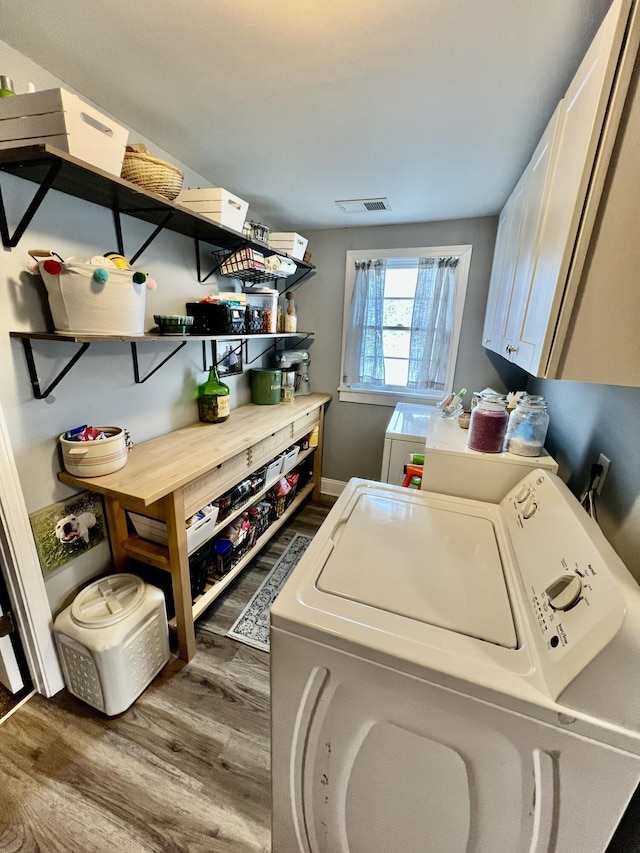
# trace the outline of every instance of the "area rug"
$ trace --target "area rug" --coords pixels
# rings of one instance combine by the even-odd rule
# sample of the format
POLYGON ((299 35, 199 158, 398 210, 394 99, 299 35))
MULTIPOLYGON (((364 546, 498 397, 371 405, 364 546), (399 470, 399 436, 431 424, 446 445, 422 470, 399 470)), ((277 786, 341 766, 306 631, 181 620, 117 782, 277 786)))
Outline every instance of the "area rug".
POLYGON ((287 579, 313 538, 302 534, 295 534, 293 539, 260 586, 227 634, 227 636, 251 646, 269 652, 270 607, 287 579))

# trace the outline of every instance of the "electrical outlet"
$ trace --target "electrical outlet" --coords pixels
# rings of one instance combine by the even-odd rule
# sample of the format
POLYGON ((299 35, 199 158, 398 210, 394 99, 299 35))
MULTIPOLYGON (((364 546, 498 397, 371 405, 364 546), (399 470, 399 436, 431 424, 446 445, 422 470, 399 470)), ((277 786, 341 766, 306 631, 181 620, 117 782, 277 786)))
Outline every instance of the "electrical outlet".
POLYGON ((596 491, 596 494, 601 494, 602 489, 610 467, 611 462, 605 455, 601 453, 598 458, 598 464, 602 466, 602 472, 599 479, 598 484, 596 491))

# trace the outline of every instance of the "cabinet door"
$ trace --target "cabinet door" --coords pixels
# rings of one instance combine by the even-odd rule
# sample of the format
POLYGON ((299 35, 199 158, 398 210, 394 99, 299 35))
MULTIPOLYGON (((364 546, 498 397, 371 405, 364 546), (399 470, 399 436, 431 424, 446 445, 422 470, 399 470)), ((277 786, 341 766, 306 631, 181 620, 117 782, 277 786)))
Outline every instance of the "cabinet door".
POLYGON ((533 292, 532 283, 538 252, 543 216, 550 185, 564 111, 564 99, 556 109, 534 153, 527 169, 528 174, 512 296, 506 323, 506 338, 510 343, 509 359, 526 370, 530 370, 536 343, 527 337, 528 319, 530 312, 537 314, 540 309, 533 292))
POLYGON ((512 298, 518 255, 519 241, 524 209, 525 196, 528 174, 526 170, 508 200, 500 216, 493 262, 483 336, 483 346, 508 358, 514 341, 507 338, 507 324, 512 298))
POLYGON ((529 304, 522 322, 519 349, 523 356, 522 366, 534 375, 544 375, 562 301, 565 296, 565 286, 580 220, 612 85, 629 5, 627 0, 615 0, 566 93, 559 122, 557 151, 548 192, 544 198, 535 266, 529 296, 529 304))

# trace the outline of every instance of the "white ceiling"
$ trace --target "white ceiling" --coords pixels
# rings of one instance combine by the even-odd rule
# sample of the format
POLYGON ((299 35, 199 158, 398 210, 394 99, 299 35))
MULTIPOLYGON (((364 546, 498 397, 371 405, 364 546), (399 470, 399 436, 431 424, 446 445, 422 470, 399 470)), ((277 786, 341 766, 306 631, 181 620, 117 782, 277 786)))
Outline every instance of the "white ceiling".
POLYGON ((495 214, 501 209, 612 0, 182 0, 27 0, 1 0, 0 38, 207 178, 248 200, 272 225, 305 233, 304 229, 415 222, 495 214), (337 208, 335 200, 388 196, 392 211, 346 215, 337 208))

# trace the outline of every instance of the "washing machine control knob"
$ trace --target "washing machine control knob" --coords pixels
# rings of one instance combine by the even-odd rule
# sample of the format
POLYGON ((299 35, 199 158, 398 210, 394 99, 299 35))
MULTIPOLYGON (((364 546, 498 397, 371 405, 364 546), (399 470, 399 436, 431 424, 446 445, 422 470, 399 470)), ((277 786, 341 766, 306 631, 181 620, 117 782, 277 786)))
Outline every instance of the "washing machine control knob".
POLYGON ((530 488, 526 483, 521 486, 516 494, 515 498, 517 503, 522 504, 527 498, 530 494, 530 488))
POLYGON ((523 518, 528 519, 532 517, 536 511, 537 507, 536 503, 531 500, 527 500, 522 509, 522 514, 523 518))
POLYGON ((549 600, 549 603, 554 610, 560 610, 565 611, 571 608, 578 600, 580 596, 582 588, 582 583, 579 576, 572 574, 563 574, 554 580, 545 590, 549 600))

